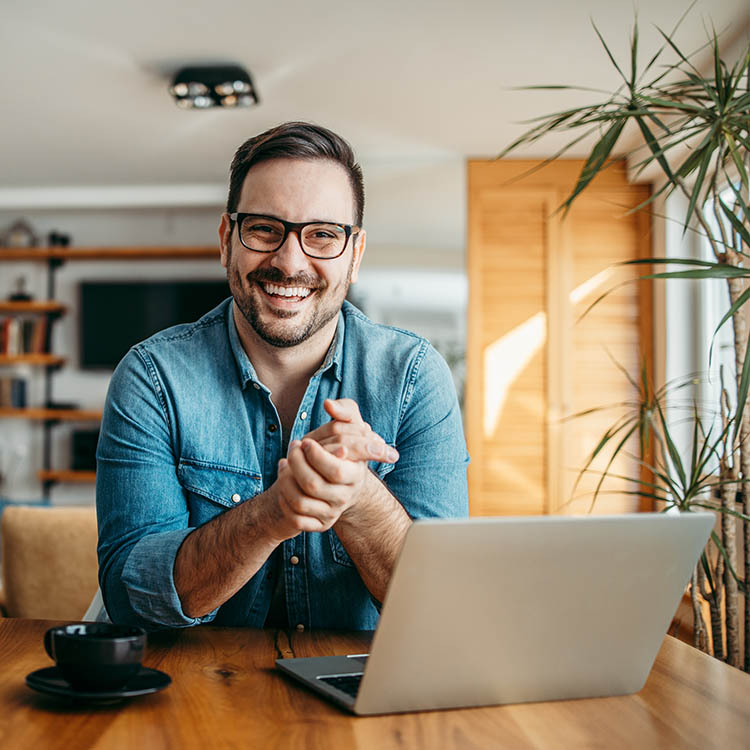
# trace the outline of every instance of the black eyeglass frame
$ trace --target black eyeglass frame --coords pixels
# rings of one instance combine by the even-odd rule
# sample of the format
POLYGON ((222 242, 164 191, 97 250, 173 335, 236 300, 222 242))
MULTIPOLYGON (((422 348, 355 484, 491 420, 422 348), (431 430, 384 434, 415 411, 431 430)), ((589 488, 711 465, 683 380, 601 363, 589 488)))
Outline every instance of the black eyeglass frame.
POLYGON ((243 247, 253 252, 268 254, 278 251, 286 241, 291 231, 297 234, 300 246, 304 254, 312 258, 326 260, 332 260, 341 256, 346 250, 350 237, 356 238, 361 230, 360 226, 343 224, 335 222, 313 221, 296 223, 287 221, 274 216, 250 213, 234 212, 228 214, 229 219, 238 226, 238 237, 243 247), (278 246, 271 250, 260 250, 247 246, 243 240, 239 227, 246 217, 252 217, 271 220, 280 223, 284 228, 284 232, 278 246), (302 240, 302 233, 305 227, 312 225, 322 225, 336 226, 344 230, 346 238, 341 250, 337 255, 329 256, 321 256, 312 254, 306 249, 302 240))

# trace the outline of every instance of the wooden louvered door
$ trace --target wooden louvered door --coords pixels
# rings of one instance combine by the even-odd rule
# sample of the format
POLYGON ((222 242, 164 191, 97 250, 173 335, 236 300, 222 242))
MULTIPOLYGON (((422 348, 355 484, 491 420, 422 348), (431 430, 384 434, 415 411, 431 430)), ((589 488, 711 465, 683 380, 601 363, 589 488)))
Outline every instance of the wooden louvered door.
MULTIPOLYGON (((588 511, 597 476, 587 474, 570 498, 577 473, 605 430, 621 412, 615 408, 574 420, 567 417, 593 407, 613 405, 633 398, 636 393, 618 365, 637 379, 644 356, 652 347, 650 289, 646 281, 621 285, 581 320, 577 319, 600 294, 644 272, 640 267, 613 267, 614 263, 650 255, 650 228, 646 213, 627 213, 649 197, 648 186, 628 184, 623 167, 609 169, 577 199, 566 218, 557 210, 575 182, 582 163, 563 160, 519 180, 533 163, 522 161, 470 161, 469 166, 469 235, 468 252, 469 300, 466 411, 467 440, 472 461, 469 472, 471 512, 476 515, 520 514, 588 511)), ((625 496, 626 482, 609 482, 609 492, 599 497, 594 512, 617 512, 640 508, 639 499, 625 496)), ((641 473, 635 458, 621 459, 613 467, 613 472, 634 477, 641 473)))

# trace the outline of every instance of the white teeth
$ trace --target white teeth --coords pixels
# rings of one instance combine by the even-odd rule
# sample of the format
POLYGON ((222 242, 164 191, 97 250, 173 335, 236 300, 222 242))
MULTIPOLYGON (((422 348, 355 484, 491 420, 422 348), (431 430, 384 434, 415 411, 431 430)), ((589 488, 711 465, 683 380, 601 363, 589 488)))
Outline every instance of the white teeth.
POLYGON ((300 287, 286 287, 274 284, 264 283, 263 287, 266 293, 286 297, 307 297, 310 293, 311 289, 300 287))

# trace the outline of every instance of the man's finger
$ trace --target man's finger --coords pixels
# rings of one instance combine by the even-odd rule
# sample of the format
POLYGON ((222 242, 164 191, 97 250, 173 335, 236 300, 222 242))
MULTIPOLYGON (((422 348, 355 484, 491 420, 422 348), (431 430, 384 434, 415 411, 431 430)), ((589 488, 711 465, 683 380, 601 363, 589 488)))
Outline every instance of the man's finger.
POLYGON ((343 399, 326 399, 323 404, 326 411, 333 419, 346 422, 361 422, 362 420, 360 412, 357 403, 351 399, 345 398, 343 399))
POLYGON ((346 469, 353 465, 349 462, 343 462, 321 447, 316 441, 306 440, 290 449, 288 458, 289 466, 296 482, 305 494, 314 498, 337 504, 341 499, 342 488, 338 485, 350 483, 344 480, 347 473, 346 469), (314 462, 310 460, 309 446, 314 446, 317 450, 313 453, 318 460, 314 462), (322 462, 318 459, 320 454, 327 459, 322 462), (326 474, 320 470, 320 465, 327 469, 326 474), (334 468, 332 472, 331 464, 334 468))
POLYGON ((302 531, 318 531, 328 529, 337 519, 338 515, 328 502, 305 496, 300 490, 299 494, 289 497, 282 495, 279 500, 283 510, 291 517, 291 521, 302 531))
POLYGON ((346 485, 353 484, 357 479, 358 471, 352 462, 339 459, 326 450, 316 441, 308 440, 303 440, 302 449, 308 466, 322 479, 330 486, 346 485))
POLYGON ((383 442, 375 442, 371 441, 367 446, 369 456, 374 457, 369 459, 392 464, 397 462, 399 458, 399 453, 395 448, 383 442))
POLYGON ((371 436, 351 438, 344 440, 337 437, 331 437, 316 441, 327 450, 341 458, 345 457, 352 461, 375 461, 385 463, 397 463, 399 456, 397 450, 384 442, 379 436, 372 434, 371 436), (337 452, 340 448, 344 448, 345 454, 341 455, 337 452))
POLYGON ((324 439, 335 438, 339 438, 341 442, 345 442, 345 436, 363 436, 374 435, 376 439, 380 438, 362 423, 350 423, 339 420, 332 420, 325 423, 319 427, 307 433, 304 437, 317 440, 321 443, 324 439))

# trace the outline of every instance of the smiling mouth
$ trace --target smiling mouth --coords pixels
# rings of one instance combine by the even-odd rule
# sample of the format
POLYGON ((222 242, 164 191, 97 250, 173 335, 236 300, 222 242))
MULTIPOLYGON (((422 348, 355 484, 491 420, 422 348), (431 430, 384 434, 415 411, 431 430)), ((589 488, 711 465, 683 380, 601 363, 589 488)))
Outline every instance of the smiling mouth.
POLYGON ((278 299, 295 300, 301 300, 307 298, 312 292, 311 288, 296 286, 285 286, 261 281, 260 286, 265 293, 270 296, 278 299))

